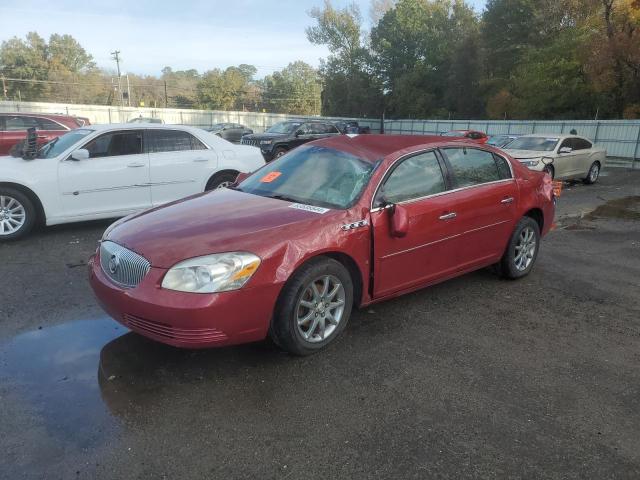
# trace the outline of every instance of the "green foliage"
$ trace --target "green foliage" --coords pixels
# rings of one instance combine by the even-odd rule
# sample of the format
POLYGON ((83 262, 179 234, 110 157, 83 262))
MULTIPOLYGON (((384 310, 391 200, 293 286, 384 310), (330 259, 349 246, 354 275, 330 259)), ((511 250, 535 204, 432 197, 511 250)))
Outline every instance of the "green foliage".
POLYGON ((319 115, 321 102, 321 84, 318 72, 309 65, 301 61, 296 61, 280 71, 266 77, 263 82, 262 102, 265 109, 270 112, 287 113, 302 115, 319 115))

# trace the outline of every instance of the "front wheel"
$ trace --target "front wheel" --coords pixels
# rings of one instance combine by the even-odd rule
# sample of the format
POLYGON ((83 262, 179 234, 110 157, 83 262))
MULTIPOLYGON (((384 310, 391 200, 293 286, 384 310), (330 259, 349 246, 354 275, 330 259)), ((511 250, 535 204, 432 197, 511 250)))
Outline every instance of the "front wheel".
POLYGON ((600 166, 599 162, 594 162, 591 166, 588 173, 586 178, 582 181, 586 184, 594 184, 598 180, 600 171, 600 166))
POLYGON ((349 273, 342 264, 330 258, 321 257, 307 263, 294 273, 285 286, 278 301, 270 332, 275 343, 291 353, 298 355, 309 355, 323 348, 335 339, 346 326, 350 316, 353 303, 353 284, 349 273))
POLYGON ((532 217, 523 217, 518 223, 511 237, 506 250, 499 264, 499 270, 502 276, 511 279, 517 279, 525 276, 529 274, 533 267, 537 258, 540 242, 540 229, 538 224, 532 217))
POLYGON ((287 153, 287 150, 281 147, 277 147, 275 151, 273 157, 275 159, 279 158, 287 153))
POLYGON ((0 241, 16 240, 28 234, 36 223, 36 210, 32 201, 20 191, 12 188, 0 188, 0 241))

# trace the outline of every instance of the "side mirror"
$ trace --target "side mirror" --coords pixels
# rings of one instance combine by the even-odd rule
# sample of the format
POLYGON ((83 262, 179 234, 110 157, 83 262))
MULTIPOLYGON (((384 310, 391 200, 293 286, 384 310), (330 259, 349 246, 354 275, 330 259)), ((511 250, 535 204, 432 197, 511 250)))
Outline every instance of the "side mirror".
POLYGON ((70 158, 75 161, 77 161, 86 160, 90 158, 90 154, 88 150, 84 149, 78 149, 71 153, 71 154, 70 158))
POLYGON ((567 154, 572 152, 574 150, 570 147, 561 147, 559 151, 560 154, 567 154))
POLYGON ((235 180, 233 185, 237 185, 243 181, 250 176, 250 173, 242 172, 240 172, 237 176, 235 180))
POLYGON ((391 223, 390 221, 391 229, 391 235, 397 238, 401 238, 406 236, 409 230, 409 216, 407 211, 405 207, 401 205, 394 205, 388 210, 391 217, 391 223))

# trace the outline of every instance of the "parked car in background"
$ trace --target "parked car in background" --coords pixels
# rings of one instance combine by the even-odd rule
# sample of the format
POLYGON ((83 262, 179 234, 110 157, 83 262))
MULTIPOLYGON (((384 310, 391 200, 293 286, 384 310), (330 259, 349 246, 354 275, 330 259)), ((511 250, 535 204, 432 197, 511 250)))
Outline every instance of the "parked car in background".
POLYGON ((497 135, 489 136, 488 140, 487 140, 486 144, 499 148, 503 148, 515 139, 523 135, 513 134, 506 134, 504 135, 497 135))
POLYGON ((233 123, 219 123, 213 125, 205 130, 212 133, 228 141, 235 143, 239 143, 242 137, 245 135, 253 134, 253 130, 248 128, 244 125, 233 123))
POLYGON ((284 121, 276 124, 269 128, 262 134, 252 134, 242 137, 241 144, 259 147, 266 161, 270 161, 283 155, 298 146, 311 141, 323 138, 341 135, 337 127, 332 123, 324 121, 284 121))
POLYGON ((161 124, 165 124, 164 120, 158 118, 146 117, 138 116, 140 117, 135 117, 129 120, 128 123, 146 123, 161 124))
POLYGON ((28 128, 36 127, 37 133, 37 142, 40 146, 59 136, 64 134, 69 131, 85 125, 90 125, 89 120, 83 117, 77 117, 66 115, 57 114, 21 113, 0 113, 0 155, 7 155, 15 145, 25 140, 28 128))
POLYGON ((184 126, 168 126, 149 124, 114 124, 91 126, 73 130, 43 146, 32 161, 16 157, 0 157, 0 241, 16 239, 26 235, 37 222, 49 225, 94 219, 119 217, 160 205, 197 193, 230 185, 240 172, 252 172, 266 163, 255 148, 234 145, 201 129, 184 126))
POLYGON ((489 137, 484 133, 479 131, 471 130, 451 130, 453 131, 444 132, 440 135, 447 137, 451 137, 464 138, 478 144, 483 144, 487 143, 489 137))
POLYGON ((552 178, 560 180, 571 179, 580 179, 589 184, 595 183, 599 177, 600 171, 604 167, 606 159, 606 150, 595 146, 589 139, 573 135, 535 134, 520 137, 512 141, 504 151, 532 170, 548 172, 552 178))
POLYGON ((108 228, 90 265, 90 282, 102 306, 114 319, 150 339, 180 347, 200 348, 259 341, 270 335, 277 345, 299 356, 314 353, 331 343, 347 325, 353 306, 366 306, 491 265, 508 278, 521 278, 533 270, 542 237, 552 228, 555 206, 550 176, 529 171, 497 150, 468 142, 453 142, 441 137, 362 135, 354 137, 336 136, 307 144, 276 160, 230 188, 186 199, 121 221, 108 228))
POLYGON ((370 127, 366 126, 360 126, 357 121, 334 121, 333 123, 338 129, 341 133, 346 134, 370 134, 371 132, 370 127))

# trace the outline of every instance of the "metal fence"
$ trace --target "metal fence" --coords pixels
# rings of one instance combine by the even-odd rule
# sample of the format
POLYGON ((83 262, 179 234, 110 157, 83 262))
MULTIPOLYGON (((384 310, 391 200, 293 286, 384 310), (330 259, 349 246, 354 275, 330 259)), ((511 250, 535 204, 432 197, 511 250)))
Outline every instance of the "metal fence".
POLYGON ((575 129, 579 135, 586 137, 592 140, 598 145, 606 149, 609 156, 640 161, 640 120, 610 121, 484 121, 393 120, 387 120, 384 125, 386 133, 428 135, 437 135, 450 130, 478 130, 483 131, 490 135, 509 134, 524 134, 539 133, 558 134, 569 133, 575 129))
POLYGON ((380 132, 381 119, 344 118, 340 117, 321 117, 270 113, 231 111, 216 111, 206 110, 123 107, 54 103, 34 102, 16 102, 0 101, 0 112, 58 113, 86 117, 94 124, 115 123, 125 123, 137 117, 159 118, 168 124, 182 124, 206 128, 218 123, 240 123, 260 133, 277 122, 294 119, 357 120, 361 126, 369 126, 372 132, 380 132))

